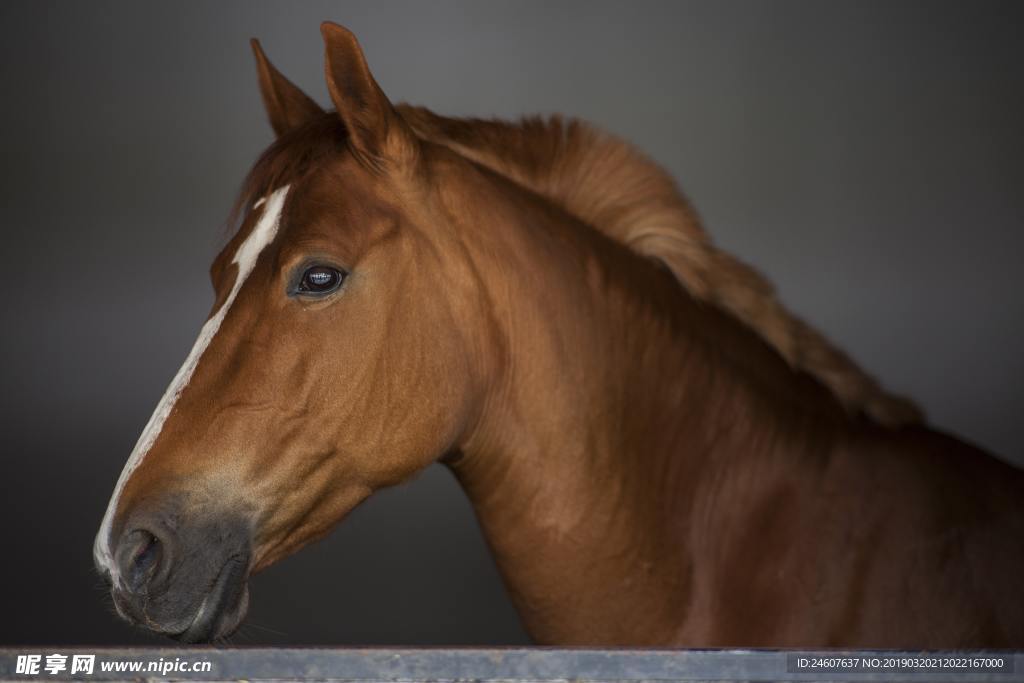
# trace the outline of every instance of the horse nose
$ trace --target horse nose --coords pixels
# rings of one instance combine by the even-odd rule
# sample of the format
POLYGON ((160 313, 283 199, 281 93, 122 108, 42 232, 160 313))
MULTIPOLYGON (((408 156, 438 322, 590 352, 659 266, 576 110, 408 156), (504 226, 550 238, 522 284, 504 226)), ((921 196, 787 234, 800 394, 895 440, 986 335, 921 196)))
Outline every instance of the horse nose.
POLYGON ((138 594, 145 593, 165 575, 164 570, 169 562, 167 542, 153 531, 143 528, 136 528, 123 536, 116 551, 116 559, 123 586, 132 593, 138 594))

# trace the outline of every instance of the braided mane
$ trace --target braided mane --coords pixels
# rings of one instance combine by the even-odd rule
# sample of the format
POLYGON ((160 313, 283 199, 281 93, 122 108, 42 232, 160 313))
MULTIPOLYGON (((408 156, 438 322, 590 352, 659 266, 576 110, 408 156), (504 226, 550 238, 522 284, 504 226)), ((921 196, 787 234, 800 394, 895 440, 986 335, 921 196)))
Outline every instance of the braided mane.
POLYGON ((403 105, 398 110, 419 136, 443 145, 545 196, 588 224, 638 252, 664 262, 694 297, 719 306, 757 332, 794 368, 809 373, 830 389, 849 413, 864 415, 883 425, 896 426, 922 421, 921 413, 911 401, 889 393, 816 330, 786 309, 777 299, 772 284, 753 268, 715 246, 669 174, 628 144, 581 121, 558 117, 525 119, 519 122, 441 117, 425 109, 403 105))

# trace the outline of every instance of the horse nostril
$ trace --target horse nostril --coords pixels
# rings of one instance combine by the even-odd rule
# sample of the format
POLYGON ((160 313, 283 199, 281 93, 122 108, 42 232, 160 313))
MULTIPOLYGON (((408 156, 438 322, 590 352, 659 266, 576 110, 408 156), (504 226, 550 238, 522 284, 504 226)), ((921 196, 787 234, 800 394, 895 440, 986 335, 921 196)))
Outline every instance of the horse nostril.
POLYGON ((154 534, 142 529, 138 529, 131 532, 122 543, 120 551, 120 563, 124 580, 128 587, 134 592, 141 592, 150 582, 159 568, 163 554, 163 546, 161 542, 154 534))

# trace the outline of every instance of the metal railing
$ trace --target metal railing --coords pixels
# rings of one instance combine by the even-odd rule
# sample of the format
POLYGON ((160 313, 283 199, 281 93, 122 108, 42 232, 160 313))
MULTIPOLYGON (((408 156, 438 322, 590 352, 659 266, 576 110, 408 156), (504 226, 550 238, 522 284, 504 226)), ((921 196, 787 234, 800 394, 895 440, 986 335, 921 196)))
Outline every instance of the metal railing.
POLYGON ((125 648, 114 649, 26 646, 0 649, 0 680, 62 681, 67 680, 117 681, 214 680, 378 681, 770 681, 929 681, 1024 683, 1024 651, 944 652, 874 651, 560 649, 539 648, 400 649, 320 648, 125 648))

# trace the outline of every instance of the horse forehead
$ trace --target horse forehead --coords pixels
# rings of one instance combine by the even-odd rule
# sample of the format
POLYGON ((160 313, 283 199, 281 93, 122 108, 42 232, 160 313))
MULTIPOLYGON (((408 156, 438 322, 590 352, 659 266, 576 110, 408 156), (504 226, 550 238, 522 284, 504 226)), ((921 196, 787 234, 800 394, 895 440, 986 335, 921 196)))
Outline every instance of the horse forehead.
MULTIPOLYGON (((213 267, 228 268, 250 262, 251 267, 255 267, 260 256, 269 252, 272 245, 277 245, 284 241, 283 237, 289 226, 302 225, 303 219, 295 220, 296 208, 300 209, 309 202, 295 201, 297 194, 301 194, 294 181, 265 191, 260 197, 251 203, 240 225, 214 259, 213 267), (266 219, 268 215, 273 215, 273 223, 268 223, 266 219)), ((235 278, 229 278, 225 285, 225 293, 235 283, 235 278)))
POLYGON ((380 231, 388 232, 408 214, 410 207, 385 184, 358 172, 344 173, 321 173, 292 189, 289 194, 288 203, 278 239, 279 247, 286 248, 332 244, 348 248, 357 249, 373 241, 380 231))

